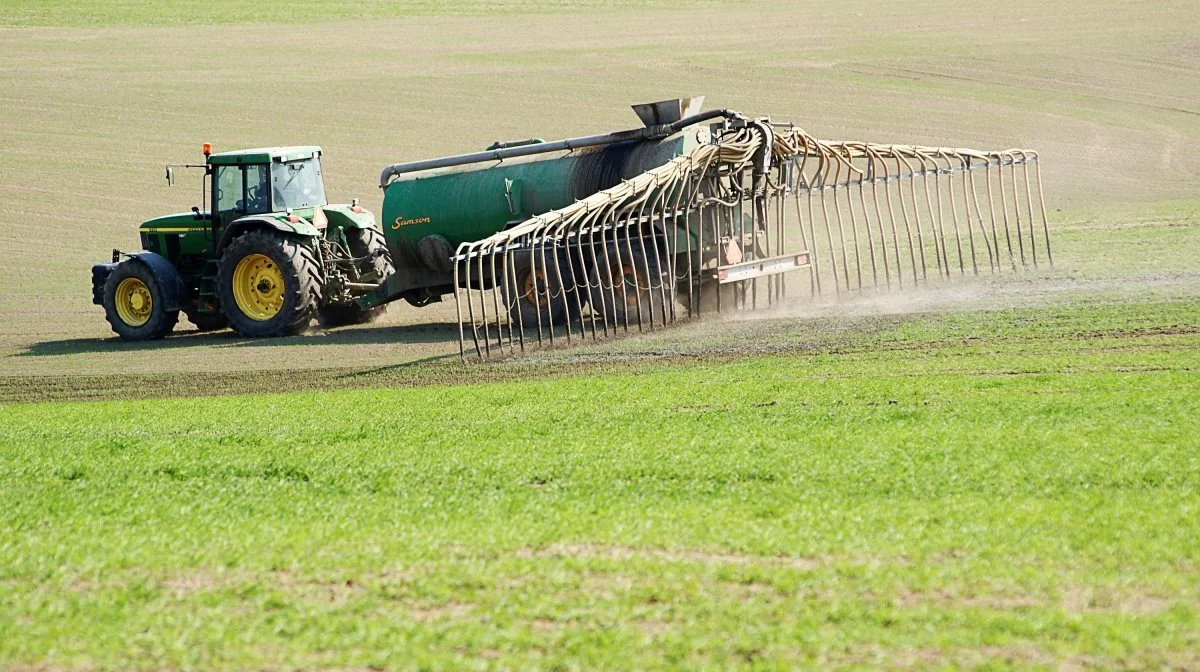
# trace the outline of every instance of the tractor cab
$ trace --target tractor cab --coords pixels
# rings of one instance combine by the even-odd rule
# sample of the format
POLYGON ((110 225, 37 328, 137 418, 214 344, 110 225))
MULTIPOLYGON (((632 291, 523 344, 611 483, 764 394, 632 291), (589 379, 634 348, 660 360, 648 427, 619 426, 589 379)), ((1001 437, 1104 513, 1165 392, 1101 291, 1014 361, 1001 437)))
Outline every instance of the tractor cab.
POLYGON ((170 165, 166 169, 167 182, 173 185, 175 167, 202 169, 201 203, 188 212, 147 219, 139 228, 143 251, 129 254, 114 250, 112 262, 93 266, 93 302, 103 306, 113 330, 124 340, 159 339, 173 329, 181 312, 201 331, 231 327, 243 336, 278 336, 299 333, 315 317, 328 327, 371 321, 383 308, 366 297, 394 272, 390 251, 372 215, 352 199, 349 204, 329 204, 323 182, 319 146, 270 147, 214 153, 206 142, 203 164, 170 165))
POLYGON ((213 211, 219 226, 248 215, 258 215, 316 208, 327 205, 320 164, 321 148, 313 146, 297 146, 240 150, 206 155, 206 164, 211 175, 213 211))

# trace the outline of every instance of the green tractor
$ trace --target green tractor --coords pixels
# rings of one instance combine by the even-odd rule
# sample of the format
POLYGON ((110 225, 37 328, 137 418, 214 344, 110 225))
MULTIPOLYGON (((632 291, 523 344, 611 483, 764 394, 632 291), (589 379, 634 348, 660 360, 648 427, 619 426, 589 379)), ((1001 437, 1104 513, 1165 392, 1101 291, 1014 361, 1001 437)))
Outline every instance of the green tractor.
POLYGON ((102 305, 112 329, 125 341, 161 339, 175 327, 181 310, 201 332, 230 327, 241 335, 253 337, 292 335, 304 330, 315 317, 328 327, 371 321, 384 307, 355 300, 375 290, 394 270, 391 255, 371 213, 356 204, 328 204, 322 178, 319 147, 307 146, 266 148, 216 153, 205 143, 203 164, 166 167, 168 183, 174 184, 174 168, 202 168, 202 205, 187 212, 144 221, 139 230, 143 251, 127 255, 114 249, 112 261, 92 268, 93 302, 102 305))

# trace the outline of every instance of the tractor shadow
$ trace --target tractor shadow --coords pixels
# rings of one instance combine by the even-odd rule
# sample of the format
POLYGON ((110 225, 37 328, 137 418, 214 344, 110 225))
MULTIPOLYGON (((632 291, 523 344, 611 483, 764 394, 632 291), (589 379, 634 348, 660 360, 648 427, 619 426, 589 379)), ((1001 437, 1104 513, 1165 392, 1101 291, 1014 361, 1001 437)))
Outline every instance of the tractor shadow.
POLYGON ((457 350, 459 327, 458 322, 438 322, 412 325, 396 325, 386 324, 330 329, 314 328, 298 336, 271 338, 245 338, 228 329, 214 332, 178 331, 160 341, 124 342, 115 336, 103 339, 83 338, 52 340, 33 344, 24 350, 11 356, 54 356, 149 351, 157 352, 196 347, 223 348, 275 348, 291 346, 325 346, 393 345, 404 344, 433 346, 442 345, 457 350))

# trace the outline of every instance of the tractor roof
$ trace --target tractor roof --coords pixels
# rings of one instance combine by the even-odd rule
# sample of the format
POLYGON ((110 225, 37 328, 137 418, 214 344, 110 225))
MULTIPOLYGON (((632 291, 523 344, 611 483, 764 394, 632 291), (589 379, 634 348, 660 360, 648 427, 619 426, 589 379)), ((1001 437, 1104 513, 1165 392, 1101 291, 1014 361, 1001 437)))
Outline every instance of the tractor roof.
POLYGON ((292 146, 288 147, 270 147, 239 150, 210 154, 207 162, 211 165, 232 165, 269 163, 275 161, 289 161, 308 158, 321 153, 320 147, 314 146, 292 146))

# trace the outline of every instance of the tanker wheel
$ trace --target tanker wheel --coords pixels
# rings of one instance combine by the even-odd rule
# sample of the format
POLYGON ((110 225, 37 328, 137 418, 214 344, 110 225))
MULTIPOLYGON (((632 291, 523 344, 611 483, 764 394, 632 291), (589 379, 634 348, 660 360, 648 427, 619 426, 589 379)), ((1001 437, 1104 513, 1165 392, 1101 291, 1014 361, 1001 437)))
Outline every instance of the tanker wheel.
POLYGON ((229 326, 229 322, 225 315, 217 313, 201 313, 193 309, 184 311, 188 321, 196 327, 198 332, 209 332, 224 329, 229 326))
POLYGON ((107 278, 104 289, 103 302, 106 318, 114 332, 124 341, 139 341, 160 339, 172 330, 178 321, 179 311, 168 311, 164 309, 167 304, 159 282, 146 264, 133 260, 126 260, 118 265, 107 278))
POLYGON ((497 281, 508 310, 511 324, 522 326, 526 329, 536 329, 539 323, 546 326, 558 326, 579 315, 579 298, 571 282, 573 275, 570 264, 561 259, 556 273, 551 253, 544 253, 535 267, 532 254, 517 256, 512 273, 497 281), (568 286, 564 291, 559 275, 568 286))
POLYGON ((285 336, 299 333, 307 327, 321 302, 323 289, 319 265, 312 250, 300 241, 273 231, 255 230, 238 237, 227 246, 219 263, 217 279, 222 310, 228 318, 231 327, 242 336, 255 337, 285 336))
POLYGON ((606 247, 606 255, 597 257, 592 265, 589 282, 592 309, 611 325, 636 324, 639 319, 647 326, 652 322, 660 325, 663 320, 663 285, 666 279, 659 267, 659 260, 652 249, 648 251, 641 240, 635 240, 628 243, 609 243, 606 247))

